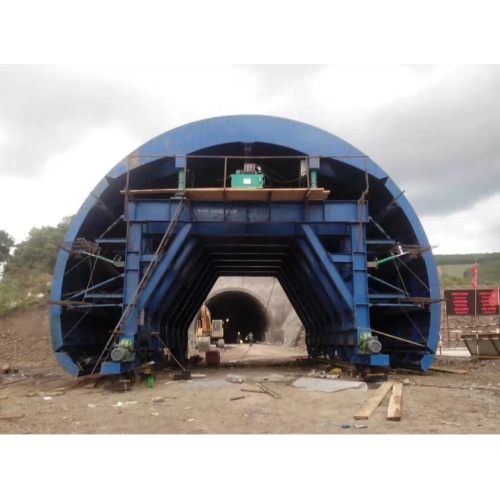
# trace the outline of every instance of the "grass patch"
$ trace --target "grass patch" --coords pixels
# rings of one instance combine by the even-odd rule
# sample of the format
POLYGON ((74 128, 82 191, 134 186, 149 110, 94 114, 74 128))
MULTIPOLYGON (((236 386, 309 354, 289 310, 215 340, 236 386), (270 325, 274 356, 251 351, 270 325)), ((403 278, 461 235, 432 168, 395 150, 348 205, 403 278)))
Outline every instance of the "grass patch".
POLYGON ((24 310, 47 300, 50 293, 50 286, 47 285, 51 280, 51 276, 44 273, 35 273, 31 272, 20 272, 5 274, 0 282, 0 317, 4 317, 16 311, 24 310), (44 297, 36 297, 41 293, 44 297))

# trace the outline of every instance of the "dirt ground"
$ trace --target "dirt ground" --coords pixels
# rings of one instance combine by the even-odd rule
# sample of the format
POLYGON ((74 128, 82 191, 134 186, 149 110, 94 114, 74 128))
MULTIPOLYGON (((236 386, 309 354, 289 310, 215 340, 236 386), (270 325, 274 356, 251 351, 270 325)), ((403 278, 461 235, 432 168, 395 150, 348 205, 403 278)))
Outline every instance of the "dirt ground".
MULTIPOLYGON (((434 367, 451 367, 467 370, 467 374, 449 374, 430 370, 423 374, 393 369, 390 379, 404 382, 402 404, 402 420, 397 422, 386 420, 389 394, 369 419, 362 422, 353 420, 353 416, 368 399, 379 384, 373 383, 364 389, 351 389, 333 393, 316 392, 296 388, 291 384, 298 377, 307 375, 313 369, 326 369, 320 364, 312 365, 302 359, 306 354, 303 348, 288 348, 262 344, 230 346, 224 351, 221 368, 208 368, 202 363, 191 372, 207 376, 186 381, 173 381, 174 370, 157 372, 153 387, 148 387, 145 379, 139 380, 127 392, 114 392, 101 383, 94 387, 97 379, 77 379, 65 373, 58 365, 53 354, 50 339, 47 307, 41 307, 0 320, 0 368, 6 363, 18 369, 19 373, 0 375, 0 434, 498 434, 500 430, 500 360, 474 360, 469 358, 437 357, 434 367), (276 399, 265 393, 246 392, 241 389, 253 389, 260 380, 281 397, 276 399), (240 376, 245 379, 241 384, 228 382, 227 375, 240 376), (353 427, 361 423, 368 426, 363 429, 353 427), (341 424, 351 424, 350 428, 341 428, 341 424)), ((344 370, 340 379, 352 380, 344 370)))

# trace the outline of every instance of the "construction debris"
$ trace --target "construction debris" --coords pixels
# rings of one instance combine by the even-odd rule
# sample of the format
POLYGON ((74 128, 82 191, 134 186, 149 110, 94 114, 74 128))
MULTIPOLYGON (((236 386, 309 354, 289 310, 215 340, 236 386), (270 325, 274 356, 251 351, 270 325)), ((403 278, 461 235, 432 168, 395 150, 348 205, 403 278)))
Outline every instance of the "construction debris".
POLYGON ((18 369, 13 367, 8 364, 4 364, 2 367, 2 370, 1 370, 3 374, 14 374, 18 373, 19 370, 18 369))
POLYGON ((265 394, 266 392, 262 390, 257 389, 253 389, 243 388, 240 390, 243 392, 247 392, 256 393, 265 394))
POLYGON ((336 374, 328 373, 322 370, 317 370, 313 369, 307 376, 310 377, 324 379, 335 379, 339 378, 339 374, 337 372, 336 374))
POLYGON ((228 374, 226 377, 226 380, 233 383, 243 383, 245 380, 246 382, 246 377, 232 374, 228 374))
POLYGON ((62 389, 58 389, 60 390, 56 390, 44 392, 31 392, 27 393, 27 397, 32 397, 36 396, 43 397, 43 398, 50 397, 51 400, 53 396, 54 397, 61 396, 67 393, 66 392, 66 391, 62 389))
POLYGON ((268 388, 268 387, 261 383, 259 383, 255 384, 268 394, 272 396, 273 398, 277 399, 281 399, 281 396, 275 392, 268 388))
POLYGON ((236 397, 230 398, 230 401, 234 401, 243 399, 246 397, 244 396, 240 396, 236 397))
POLYGON ((107 406, 114 407, 120 407, 137 404, 137 401, 127 401, 124 403, 123 404, 120 400, 117 404, 113 405, 109 405, 107 406))

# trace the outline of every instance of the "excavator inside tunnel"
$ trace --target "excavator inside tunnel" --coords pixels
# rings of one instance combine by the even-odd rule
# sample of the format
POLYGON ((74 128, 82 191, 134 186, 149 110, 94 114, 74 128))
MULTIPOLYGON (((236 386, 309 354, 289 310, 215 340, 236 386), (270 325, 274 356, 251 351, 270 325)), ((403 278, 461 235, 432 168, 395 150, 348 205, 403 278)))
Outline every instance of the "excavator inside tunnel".
MULTIPOLYGON (((336 357, 364 366, 401 366, 425 371, 432 362, 439 336, 440 300, 437 272, 432 252, 422 227, 407 199, 387 174, 366 155, 332 134, 299 122, 268 116, 240 115, 203 120, 174 129, 147 142, 116 165, 94 189, 71 222, 55 266, 51 300, 51 331, 54 350, 61 365, 73 375, 124 373, 169 351, 182 359, 188 350, 188 330, 219 277, 273 277, 279 282, 303 326, 308 355, 336 357)), ((264 340, 269 327, 266 309, 247 292, 215 294, 207 300, 213 316, 226 320, 227 343, 231 343, 237 332, 252 332, 255 340, 264 340)))

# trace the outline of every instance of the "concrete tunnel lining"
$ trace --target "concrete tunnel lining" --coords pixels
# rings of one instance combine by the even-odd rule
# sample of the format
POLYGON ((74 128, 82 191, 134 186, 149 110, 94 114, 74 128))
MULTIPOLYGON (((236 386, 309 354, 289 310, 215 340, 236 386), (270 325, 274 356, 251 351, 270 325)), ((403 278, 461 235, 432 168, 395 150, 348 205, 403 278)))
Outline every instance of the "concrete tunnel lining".
POLYGON ((266 341, 266 334, 269 330, 269 318, 264 305, 257 299, 247 292, 241 291, 224 291, 216 294, 205 302, 210 311, 213 319, 222 319, 225 321, 224 326, 224 338, 226 343, 236 343, 237 331, 241 333, 243 340, 252 331, 255 341, 266 341))

